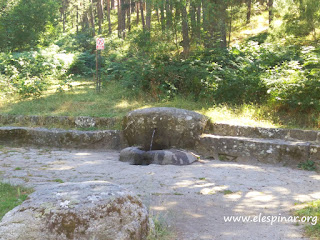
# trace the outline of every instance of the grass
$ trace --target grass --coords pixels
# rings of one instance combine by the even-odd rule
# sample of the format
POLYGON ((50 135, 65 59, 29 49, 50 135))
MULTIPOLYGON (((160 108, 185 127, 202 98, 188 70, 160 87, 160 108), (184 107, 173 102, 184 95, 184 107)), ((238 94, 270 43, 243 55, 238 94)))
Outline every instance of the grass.
POLYGON ((224 190, 223 193, 225 195, 233 194, 234 192, 230 190, 224 190))
POLYGON ((309 171, 316 171, 317 169, 314 161, 310 160, 308 160, 304 162, 300 162, 298 165, 298 168, 309 171))
POLYGON ((306 207, 300 210, 296 211, 296 215, 301 217, 306 216, 312 216, 314 220, 316 217, 317 219, 317 223, 315 224, 314 225, 315 221, 310 221, 310 224, 306 225, 305 228, 305 232, 307 236, 314 240, 320 240, 320 200, 316 200, 318 201, 315 201, 308 203, 306 207))
POLYGON ((4 183, 0 182, 0 221, 6 213, 22 203, 27 198, 28 194, 32 193, 33 190, 19 186, 13 186, 7 183, 4 183))
POLYGON ((167 224, 164 220, 164 219, 158 216, 154 216, 153 215, 152 220, 154 224, 154 229, 150 231, 148 235, 147 240, 171 240, 176 239, 175 234, 170 230, 168 225, 167 224))
POLYGON ((53 182, 62 183, 63 183, 65 182, 61 179, 54 179, 53 182))
MULTIPOLYGON (((265 127, 303 128, 312 129, 319 127, 314 123, 314 119, 310 119, 305 115, 295 113, 293 117, 286 113, 282 114, 278 113, 275 109, 271 109, 266 106, 252 105, 245 104, 236 106, 222 105, 215 105, 209 102, 200 101, 196 102, 189 98, 177 97, 171 100, 155 101, 147 96, 132 96, 128 90, 116 82, 108 82, 99 94, 95 92, 95 83, 90 79, 78 79, 73 82, 73 86, 72 90, 66 90, 61 93, 56 91, 56 85, 44 93, 42 97, 35 99, 20 99, 15 96, 4 98, 0 98, 0 114, 27 115, 50 116, 81 116, 104 117, 116 117, 120 119, 130 111, 141 108, 154 107, 174 107, 181 108, 198 112, 207 116, 214 122, 220 122, 232 124, 265 127)), ((116 127, 120 128, 120 123, 116 127)))

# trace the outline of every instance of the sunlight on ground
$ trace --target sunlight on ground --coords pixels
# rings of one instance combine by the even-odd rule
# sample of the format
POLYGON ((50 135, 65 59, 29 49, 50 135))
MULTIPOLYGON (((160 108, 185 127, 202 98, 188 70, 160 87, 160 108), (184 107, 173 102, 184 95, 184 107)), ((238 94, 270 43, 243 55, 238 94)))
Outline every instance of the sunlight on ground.
POLYGON ((243 26, 239 29, 232 32, 231 39, 231 45, 236 44, 238 44, 243 40, 249 37, 257 35, 260 33, 267 31, 269 27, 268 18, 268 12, 266 11, 259 15, 252 16, 251 21, 248 25, 243 26))
POLYGON ((88 156, 92 154, 90 153, 77 153, 74 155, 79 156, 88 156))
POLYGON ((123 109, 133 108, 138 105, 140 104, 136 101, 131 101, 130 104, 128 100, 122 100, 117 104, 115 106, 116 108, 123 109))
POLYGON ((213 122, 220 123, 226 123, 234 125, 254 126, 267 127, 277 127, 277 125, 276 125, 269 120, 263 120, 262 117, 259 117, 259 113, 257 113, 257 107, 248 105, 247 106, 243 106, 242 108, 237 109, 226 106, 219 106, 205 110, 199 112, 209 117, 213 122))
POLYGON ((320 182, 320 175, 315 175, 311 176, 312 179, 319 180, 320 182))
POLYGON ((298 202, 306 202, 313 201, 317 199, 320 199, 320 192, 315 192, 313 193, 308 195, 302 194, 294 196, 294 199, 298 202))

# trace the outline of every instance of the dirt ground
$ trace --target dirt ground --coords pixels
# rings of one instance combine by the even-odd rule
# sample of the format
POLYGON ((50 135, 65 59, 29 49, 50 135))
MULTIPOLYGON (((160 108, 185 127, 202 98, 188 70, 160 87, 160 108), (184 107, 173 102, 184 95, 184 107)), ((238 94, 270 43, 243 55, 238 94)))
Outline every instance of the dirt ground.
POLYGON ((153 215, 167 222, 171 230, 176 233, 175 239, 190 240, 214 239, 221 240, 243 239, 250 240, 264 239, 268 240, 303 239, 303 225, 295 223, 277 222, 271 225, 269 221, 264 223, 224 222, 224 216, 274 216, 291 216, 296 203, 320 199, 320 175, 316 173, 283 167, 261 164, 251 165, 217 161, 213 160, 203 160, 188 166, 161 166, 157 165, 141 166, 135 166, 117 161, 120 153, 116 151, 70 150, 0 147, 0 177, 5 181, 15 184, 21 184, 37 188, 44 187, 50 184, 61 184, 58 182, 74 182, 103 180, 118 184, 139 195, 153 215))

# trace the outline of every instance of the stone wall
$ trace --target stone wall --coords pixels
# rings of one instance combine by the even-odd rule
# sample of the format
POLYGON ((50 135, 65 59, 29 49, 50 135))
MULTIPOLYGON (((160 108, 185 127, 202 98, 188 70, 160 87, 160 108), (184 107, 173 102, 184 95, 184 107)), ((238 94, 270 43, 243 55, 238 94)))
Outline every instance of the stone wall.
POLYGON ((89 131, 68 130, 54 129, 37 128, 19 127, 0 127, 0 144, 28 145, 43 146, 65 148, 79 148, 102 149, 113 149, 118 150, 123 148, 127 146, 121 131, 117 130, 89 131))
MULTIPOLYGON (((187 149, 192 150, 205 157, 212 157, 216 159, 222 155, 231 160, 239 161, 243 158, 250 158, 261 162, 270 163, 281 163, 284 165, 296 164, 299 162, 303 162, 309 159, 315 161, 320 168, 320 131, 293 129, 266 128, 230 125, 219 123, 211 123, 208 121, 202 135, 195 136, 202 133, 199 130, 197 134, 192 132, 192 136, 187 137, 188 143, 187 149)), ((30 145, 54 147, 71 148, 113 149, 119 150, 135 143, 128 144, 122 130, 108 130, 86 131, 53 129, 20 127, 0 127, 0 144, 9 144, 30 145)), ((117 119, 113 118, 67 117, 48 117, 22 116, 0 115, 0 124, 15 124, 22 125, 29 122, 39 125, 46 125, 54 123, 65 126, 80 127, 99 127, 107 129, 115 126, 121 122, 117 119)), ((147 131, 144 131, 143 139, 146 138, 148 145, 151 138, 153 128, 157 128, 159 136, 155 135, 154 139, 156 143, 158 136, 167 141, 169 137, 161 136, 166 132, 157 125, 152 125, 147 131)), ((185 130, 187 131, 189 125, 186 125, 185 130)), ((180 129, 183 125, 175 127, 180 129)), ((168 133, 172 134, 173 129, 168 133)), ((179 124, 179 121, 173 124, 179 124)), ((139 132, 135 135, 139 136, 139 132)))
POLYGON ((121 119, 117 118, 100 118, 80 116, 79 117, 65 116, 35 116, 13 115, 0 115, 0 125, 7 125, 28 126, 49 127, 53 126, 57 126, 63 128, 92 128, 115 129, 119 128, 121 119))

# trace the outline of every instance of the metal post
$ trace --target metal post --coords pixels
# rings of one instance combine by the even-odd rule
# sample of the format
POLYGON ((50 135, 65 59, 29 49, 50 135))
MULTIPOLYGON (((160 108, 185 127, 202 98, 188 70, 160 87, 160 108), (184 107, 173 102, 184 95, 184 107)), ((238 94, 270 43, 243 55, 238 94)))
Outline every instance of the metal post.
POLYGON ((96 50, 96 91, 98 92, 100 91, 99 86, 99 65, 98 60, 99 62, 98 57, 98 50, 96 50))

